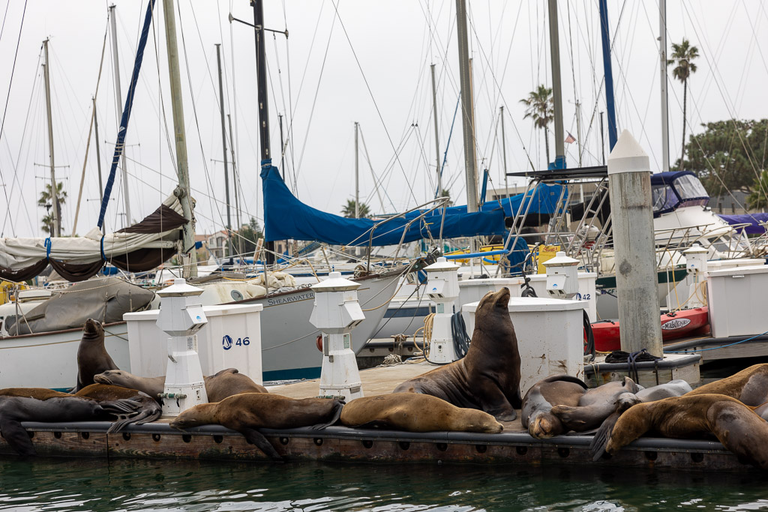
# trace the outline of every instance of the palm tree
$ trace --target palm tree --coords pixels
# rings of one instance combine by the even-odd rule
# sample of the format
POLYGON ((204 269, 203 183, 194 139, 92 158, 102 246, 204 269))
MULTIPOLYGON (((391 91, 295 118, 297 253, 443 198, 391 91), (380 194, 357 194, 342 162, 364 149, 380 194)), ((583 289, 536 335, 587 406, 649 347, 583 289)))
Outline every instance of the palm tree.
MULTIPOLYGON (((41 227, 42 231, 50 235, 54 235, 54 224, 53 226, 54 217, 50 209, 53 205, 53 197, 51 193, 52 187, 50 183, 47 183, 44 190, 41 193, 38 202, 38 206, 47 208, 48 213, 41 221, 42 225, 41 227)), ((63 188, 63 182, 57 182, 56 191, 56 196, 58 199, 58 211, 57 211, 60 227, 61 229, 61 206, 66 203, 67 193, 63 188)))
POLYGON ((752 191, 747 198, 748 208, 752 210, 764 210, 768 205, 768 171, 763 170, 760 175, 755 181, 752 191))
MULTIPOLYGON (((342 211, 343 216, 349 218, 355 218, 355 209, 356 201, 352 199, 348 199, 346 205, 343 206, 342 211)), ((359 208, 359 218, 366 218, 370 216, 370 210, 367 204, 363 203, 360 203, 359 208)))
POLYGON ((684 84, 683 118, 683 128, 682 149, 680 161, 680 170, 683 170, 683 165, 685 150, 686 114, 687 114, 687 81, 691 74, 697 72, 697 67, 693 60, 699 57, 698 48, 695 46, 691 46, 688 40, 684 38, 680 44, 672 43, 673 51, 672 58, 667 61, 668 66, 674 64, 677 66, 673 69, 673 76, 684 84))
POLYGON ((552 92, 552 88, 547 88, 543 85, 539 85, 537 89, 529 93, 529 97, 519 101, 527 106, 525 118, 532 118, 536 128, 541 128, 544 132, 547 163, 549 163, 550 158, 547 131, 548 124, 554 120, 554 112, 552 92))

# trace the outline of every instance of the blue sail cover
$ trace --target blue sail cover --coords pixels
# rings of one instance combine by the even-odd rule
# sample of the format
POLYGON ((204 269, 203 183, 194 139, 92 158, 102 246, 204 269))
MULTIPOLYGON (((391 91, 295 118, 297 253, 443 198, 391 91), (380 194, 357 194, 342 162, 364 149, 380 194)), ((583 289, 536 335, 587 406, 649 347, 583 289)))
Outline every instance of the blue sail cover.
MULTIPOLYGON (((365 219, 351 219, 321 211, 301 203, 287 188, 276 167, 268 165, 262 168, 265 226, 265 240, 272 241, 289 239, 300 240, 314 240, 333 245, 368 246, 371 230, 378 224, 383 224, 375 229, 372 244, 376 246, 393 245, 428 238, 439 238, 443 211, 434 211, 423 219, 412 223, 403 236, 406 225, 420 214, 414 211, 405 218, 397 218, 386 221, 365 219)), ((482 235, 487 236, 498 235, 503 236, 506 232, 504 224, 505 210, 500 206, 494 209, 468 214, 465 207, 447 208, 443 229, 443 238, 451 238, 482 235)))

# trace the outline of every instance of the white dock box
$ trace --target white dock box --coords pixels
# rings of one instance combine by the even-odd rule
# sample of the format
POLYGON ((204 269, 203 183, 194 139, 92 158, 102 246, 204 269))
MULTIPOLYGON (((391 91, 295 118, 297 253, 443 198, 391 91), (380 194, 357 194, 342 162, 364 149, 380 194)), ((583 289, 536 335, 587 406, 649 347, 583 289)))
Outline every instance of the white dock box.
POLYGON ((710 326, 713 337, 741 336, 759 334, 768 331, 768 265, 755 266, 731 268, 709 271, 707 283, 710 326))
MULTIPOLYGON (((259 384, 263 384, 262 367, 262 352, 260 314, 263 308, 261 304, 224 305, 203 306, 208 322, 197 334, 199 358, 204 375, 208 376, 227 368, 235 368, 259 384)), ((156 326, 159 310, 151 310, 142 312, 124 314, 123 318, 128 324, 128 343, 130 355, 131 373, 145 377, 152 377, 165 375, 167 363, 167 341, 168 335, 156 326)))
MULTIPOLYGON (((504 287, 508 287, 512 297, 520 297, 523 290, 521 286, 524 282, 524 277, 513 277, 509 278, 486 278, 459 280, 460 295, 458 300, 460 304, 466 304, 478 301, 489 291, 497 291, 504 287)), ((596 273, 590 272, 578 272, 579 294, 574 298, 583 301, 582 306, 587 312, 591 320, 595 321, 597 317, 596 273)), ((534 290, 539 298, 551 298, 546 289, 547 274, 531 274, 530 279, 530 285, 534 290)))
MULTIPOLYGON (((540 380, 552 374, 565 374, 584 379, 583 354, 584 349, 583 326, 583 310, 586 305, 584 301, 567 300, 544 298, 529 298, 511 297, 508 309, 516 333, 521 360, 521 373, 520 392, 523 397, 530 387, 540 380)), ((475 317, 478 302, 463 305, 462 312, 470 335, 474 331, 475 317)))

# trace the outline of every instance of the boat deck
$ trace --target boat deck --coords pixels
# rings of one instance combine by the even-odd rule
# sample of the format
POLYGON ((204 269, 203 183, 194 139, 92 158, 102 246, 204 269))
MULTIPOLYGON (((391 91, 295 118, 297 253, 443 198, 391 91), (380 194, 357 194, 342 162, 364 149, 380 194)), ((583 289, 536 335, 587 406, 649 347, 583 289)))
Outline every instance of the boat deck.
MULTIPOLYGON (((321 431, 304 428, 282 430, 262 429, 263 433, 287 460, 394 463, 454 463, 539 465, 543 464, 670 468, 684 470, 719 470, 739 472, 753 471, 751 467, 743 464, 717 441, 678 440, 658 438, 642 438, 612 457, 606 456, 594 463, 589 453, 590 435, 559 436, 548 440, 537 440, 527 434, 519 420, 504 423, 504 432, 497 434, 483 434, 452 432, 415 433, 395 431, 355 429, 333 426, 321 431)), ((55 423, 24 423, 40 456, 118 458, 161 458, 268 461, 265 455, 236 432, 217 425, 199 427, 182 432, 170 428, 166 420, 140 426, 132 425, 118 434, 107 434, 109 422, 55 423)), ((418 362, 368 369, 360 372, 366 396, 389 393, 401 382, 435 368, 428 363, 418 362)), ((318 379, 270 387, 270 392, 296 398, 316 396, 319 390, 318 379)), ((0 437, 0 454, 13 455, 8 444, 0 437)))

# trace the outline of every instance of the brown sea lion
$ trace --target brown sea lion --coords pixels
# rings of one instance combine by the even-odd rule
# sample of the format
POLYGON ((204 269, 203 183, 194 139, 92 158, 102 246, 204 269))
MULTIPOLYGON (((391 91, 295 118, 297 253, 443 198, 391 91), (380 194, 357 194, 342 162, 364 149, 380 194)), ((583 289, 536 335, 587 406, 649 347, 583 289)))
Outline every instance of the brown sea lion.
POLYGON ((376 396, 356 398, 344 406, 340 419, 342 424, 349 427, 394 429, 415 432, 448 431, 458 431, 488 433, 500 433, 504 427, 489 414, 475 409, 459 408, 441 399, 428 395, 412 393, 394 393, 376 396))
POLYGON ((636 395, 641 389, 632 379, 626 377, 619 381, 609 382, 598 387, 589 389, 580 397, 578 405, 574 407, 566 404, 553 405, 551 413, 560 419, 566 432, 568 431, 583 432, 598 428, 609 415, 615 412, 619 404, 618 400, 621 395, 625 401, 634 395, 636 402, 640 402, 636 395))
POLYGON ((261 451, 274 460, 283 460, 278 452, 257 429, 262 428, 284 429, 311 426, 318 431, 337 422, 342 411, 343 402, 337 399, 315 398, 295 399, 274 394, 254 393, 243 393, 226 398, 219 402, 198 405, 183 412, 169 423, 171 427, 182 430, 197 426, 209 424, 219 424, 243 434, 248 442, 257 446, 261 451))
POLYGON ((517 418, 515 409, 520 408, 522 403, 519 387, 520 381, 520 358, 515 331, 508 312, 510 293, 506 287, 498 291, 486 294, 478 305, 475 318, 475 327, 468 352, 464 358, 404 382, 395 388, 394 393, 408 392, 428 394, 442 399, 458 407, 479 409, 493 415, 498 421, 511 421, 517 418))
POLYGON ((108 433, 120 432, 126 425, 131 424, 141 425, 146 423, 155 421, 161 417, 162 413, 162 409, 155 399, 143 392, 133 389, 117 386, 101 384, 91 384, 80 390, 75 395, 81 397, 85 397, 94 399, 100 402, 107 401, 107 402, 122 399, 129 400, 135 403, 139 406, 135 412, 126 416, 119 416, 119 419, 109 428, 108 433))
POLYGON ((0 433, 14 451, 23 456, 36 456, 36 450, 21 422, 27 421, 50 422, 65 422, 113 419, 114 416, 134 414, 138 406, 134 401, 121 399, 100 402, 92 398, 82 397, 41 388, 7 388, 0 391, 0 433))
POLYGON ((521 415, 522 428, 526 428, 531 436, 538 439, 545 439, 564 434, 566 430, 559 417, 552 414, 552 407, 558 405, 565 405, 575 407, 588 388, 585 383, 578 378, 563 374, 556 374, 548 377, 538 382, 528 390, 523 400, 521 415))
MULTIPOLYGON (((245 374, 241 374, 237 369, 229 368, 218 372, 212 376, 205 376, 204 379, 209 402, 218 402, 225 398, 236 394, 249 392, 258 393, 268 393, 266 388, 258 384, 245 374)), ((122 370, 109 370, 94 376, 94 382, 99 383, 125 387, 142 391, 155 399, 164 392, 165 376, 153 377, 140 377, 122 370)))
POLYGON ((605 451, 612 454, 647 433, 665 437, 682 439, 699 438, 712 433, 729 450, 737 455, 740 461, 768 470, 768 447, 765 442, 768 437, 768 423, 757 415, 753 410, 738 400, 725 395, 715 394, 682 395, 653 402, 637 404, 622 414, 611 432, 605 451))
POLYGON ((701 386, 688 393, 688 395, 711 394, 720 394, 732 397, 737 399, 743 403, 750 406, 758 406, 768 401, 768 363, 764 363, 751 366, 729 377, 718 380, 701 386))
POLYGON ((76 392, 88 385, 93 384, 93 376, 104 371, 118 369, 118 367, 114 362, 106 350, 104 342, 105 337, 103 326, 99 321, 92 319, 88 319, 84 325, 82 338, 78 347, 77 356, 78 373, 77 384, 73 391, 76 392))

